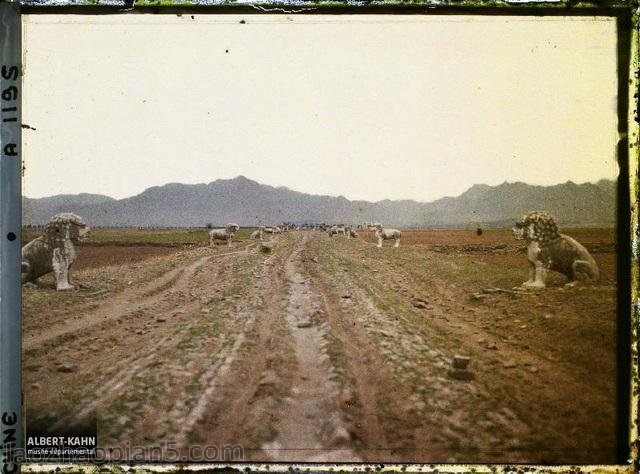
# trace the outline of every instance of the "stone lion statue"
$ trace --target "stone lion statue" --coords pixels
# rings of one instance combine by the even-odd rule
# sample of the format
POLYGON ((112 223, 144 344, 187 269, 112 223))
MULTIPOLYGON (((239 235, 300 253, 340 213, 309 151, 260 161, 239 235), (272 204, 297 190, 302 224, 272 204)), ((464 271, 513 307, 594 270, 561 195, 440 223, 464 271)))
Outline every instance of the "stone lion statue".
POLYGON ((263 241, 264 227, 265 226, 259 226, 256 230, 251 233, 250 238, 250 239, 263 241))
POLYGON ((515 225, 512 230, 515 239, 527 241, 527 256, 529 263, 529 279, 521 285, 525 288, 545 288, 546 272, 551 269, 567 276, 569 280, 568 285, 573 285, 578 281, 597 281, 599 277, 599 270, 597 264, 586 248, 569 236, 559 233, 558 228, 552 215, 544 211, 535 211, 524 215, 515 225))
POLYGON ((375 236, 377 240, 377 247, 381 249, 384 240, 394 240, 394 244, 393 247, 396 248, 400 246, 401 232, 400 230, 389 228, 383 228, 382 224, 376 222, 373 226, 375 236))
POLYGON ((214 245, 215 241, 218 240, 226 241, 228 246, 232 246, 232 240, 235 234, 240 228, 239 224, 232 223, 228 223, 224 229, 214 229, 210 230, 208 234, 209 238, 209 245, 214 245))
POLYGON ((87 236, 90 229, 79 215, 71 213, 61 213, 54 216, 44 227, 42 235, 31 241, 22 248, 21 280, 23 284, 27 282, 35 283, 39 277, 53 271, 56 278, 56 289, 60 291, 73 289, 70 279, 70 269, 76 258, 74 243, 87 236))

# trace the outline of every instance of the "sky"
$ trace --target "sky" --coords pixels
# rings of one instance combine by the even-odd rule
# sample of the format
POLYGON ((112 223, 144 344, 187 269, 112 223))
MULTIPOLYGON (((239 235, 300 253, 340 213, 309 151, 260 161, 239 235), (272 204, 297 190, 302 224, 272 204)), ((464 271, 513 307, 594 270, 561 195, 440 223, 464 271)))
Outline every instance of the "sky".
POLYGON ((169 182, 202 183, 243 175, 259 182, 314 194, 342 195, 353 200, 411 199, 422 201, 458 195, 474 184, 497 184, 516 181, 544 185, 573 181, 577 183, 616 178, 616 21, 594 17, 562 18, 434 16, 186 15, 136 15, 88 16, 24 15, 25 68, 23 122, 37 130, 23 130, 25 169, 23 194, 32 197, 88 192, 123 198, 169 182))

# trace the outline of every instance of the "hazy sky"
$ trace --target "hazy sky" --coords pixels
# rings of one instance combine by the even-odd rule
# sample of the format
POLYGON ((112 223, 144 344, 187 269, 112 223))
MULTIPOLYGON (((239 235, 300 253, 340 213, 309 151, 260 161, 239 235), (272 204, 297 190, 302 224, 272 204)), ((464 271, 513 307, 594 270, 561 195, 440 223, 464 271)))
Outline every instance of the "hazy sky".
POLYGON ((408 198, 424 201, 461 193, 474 183, 496 184, 518 180, 533 184, 553 184, 570 180, 581 182, 616 177, 616 22, 601 18, 533 18, 401 16, 337 16, 171 15, 57 16, 26 16, 24 29, 25 63, 24 122, 38 130, 24 130, 26 172, 23 185, 26 196, 39 197, 62 193, 92 192, 123 198, 167 182, 200 183, 243 175, 264 183, 312 193, 371 200, 408 198))

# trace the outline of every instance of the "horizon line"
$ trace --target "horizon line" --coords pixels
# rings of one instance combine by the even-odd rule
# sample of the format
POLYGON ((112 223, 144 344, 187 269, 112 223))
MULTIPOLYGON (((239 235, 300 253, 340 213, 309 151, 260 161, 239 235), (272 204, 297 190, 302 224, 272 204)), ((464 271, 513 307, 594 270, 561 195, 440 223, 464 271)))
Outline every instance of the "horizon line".
POLYGON ((283 189, 312 196, 338 198, 342 198, 352 202, 361 201, 374 204, 386 201, 410 201, 422 204, 432 203, 444 198, 457 198, 476 186, 484 186, 492 188, 507 184, 522 184, 534 187, 552 187, 570 183, 575 184, 579 186, 587 184, 591 184, 595 185, 602 181, 610 181, 617 184, 618 178, 600 178, 594 181, 586 181, 581 183, 577 183, 570 179, 565 181, 547 185, 541 184, 532 184, 521 181, 516 181, 510 182, 506 180, 501 183, 495 185, 491 185, 484 183, 475 183, 470 186, 464 191, 458 195, 445 195, 429 201, 418 200, 409 198, 393 199, 386 198, 381 200, 373 201, 362 199, 351 199, 342 195, 333 195, 312 193, 293 189, 283 185, 274 185, 261 182, 243 175, 238 175, 232 178, 218 178, 210 182, 192 183, 169 182, 159 185, 149 186, 142 191, 136 194, 121 198, 115 198, 106 194, 88 192, 84 191, 76 193, 61 193, 40 197, 30 197, 22 194, 22 198, 35 200, 48 199, 60 196, 78 196, 84 194, 106 197, 115 201, 121 201, 134 198, 141 195, 147 191, 154 188, 160 188, 174 184, 185 186, 207 186, 220 181, 233 181, 242 178, 260 185, 271 187, 275 189, 283 189))

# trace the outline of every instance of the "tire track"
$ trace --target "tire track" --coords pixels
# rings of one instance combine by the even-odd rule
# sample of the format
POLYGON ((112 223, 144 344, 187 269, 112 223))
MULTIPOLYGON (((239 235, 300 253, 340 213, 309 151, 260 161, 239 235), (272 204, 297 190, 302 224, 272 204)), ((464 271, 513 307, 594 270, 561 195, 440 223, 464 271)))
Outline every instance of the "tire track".
MULTIPOLYGON (((442 441, 437 438, 439 426, 428 421, 418 419, 413 408, 415 398, 405 382, 399 381, 392 365, 376 343, 384 332, 382 339, 386 349, 403 346, 402 338, 404 334, 399 324, 392 316, 381 311, 357 282, 357 276, 343 272, 333 273, 328 266, 328 259, 319 255, 306 259, 306 266, 313 277, 313 289, 322 296, 327 321, 332 336, 336 338, 344 359, 342 376, 351 387, 352 395, 344 404, 349 417, 355 424, 355 435, 359 441, 359 451, 366 461, 391 462, 412 459, 432 459, 443 458, 445 450, 442 441), (416 452, 420 452, 420 458, 416 458, 416 452)), ((420 340, 416 343, 429 347, 427 341, 420 340)), ((314 235, 314 241, 325 236, 314 235)))
POLYGON ((177 268, 169 271, 158 278, 142 286, 135 285, 104 301, 102 305, 95 309, 90 309, 86 307, 77 309, 77 313, 89 313, 85 317, 67 322, 54 328, 50 328, 47 332, 25 337, 23 343, 24 350, 28 350, 42 346, 69 333, 75 333, 112 320, 124 317, 128 314, 144 311, 159 300, 186 288, 196 272, 208 261, 229 255, 246 253, 246 249, 240 251, 214 255, 208 255, 201 257, 186 267, 177 268))
MULTIPOLYGON (((109 368, 110 374, 102 384, 93 387, 84 402, 80 402, 75 408, 80 411, 75 411, 67 417, 60 419, 55 428, 80 424, 102 407, 106 407, 128 391, 131 392, 131 385, 146 377, 150 378, 157 371, 166 369, 165 365, 158 365, 158 360, 162 353, 178 350, 178 346, 187 341, 191 343, 196 340, 190 332, 203 321, 198 317, 190 313, 202 305, 202 301, 192 294, 192 301, 181 301, 179 313, 188 316, 177 320, 166 313, 172 313, 177 308, 168 300, 156 308, 148 316, 168 322, 157 328, 163 331, 160 338, 142 350, 131 353, 126 357, 115 361, 109 368)), ((225 262, 240 263, 245 260, 247 254, 243 252, 234 252, 221 255, 201 257, 184 268, 175 269, 181 276, 174 286, 166 289, 165 296, 182 292, 189 283, 200 288, 200 294, 210 293, 211 273, 201 271, 214 265, 222 270, 214 280, 216 292, 224 291, 234 284, 240 275, 228 264, 223 267, 219 264, 225 262), (242 257, 240 262, 236 261, 238 256, 242 257), (210 287, 205 288, 204 283, 210 287), (222 261, 217 257, 222 257, 222 261)), ((117 333, 127 329, 116 326, 109 331, 117 333)), ((145 319, 146 313, 138 314, 138 319, 145 319)), ((163 295, 156 295, 157 299, 163 295)), ((209 348, 211 352, 216 348, 209 348)))
MULTIPOLYGON (((552 405, 565 396, 557 392, 556 387, 563 386, 563 393, 577 394, 590 389, 565 368, 529 351, 523 351, 484 329, 472 321, 491 321, 495 316, 491 307, 471 308, 463 303, 470 295, 455 288, 452 282, 437 279, 416 264, 424 259, 424 251, 405 247, 402 254, 386 252, 372 252, 363 244, 344 245, 340 243, 329 248, 336 267, 350 268, 349 278, 340 271, 333 271, 329 280, 332 284, 341 284, 354 297, 349 300, 359 308, 371 342, 377 341, 400 381, 414 391, 410 399, 440 425, 436 437, 450 441, 436 458, 418 450, 415 454, 426 460, 457 461, 465 451, 475 459, 499 462, 511 459, 516 455, 523 459, 542 460, 549 449, 538 447, 547 440, 535 441, 537 434, 534 428, 544 422, 535 420, 537 411, 530 410, 530 397, 528 391, 515 390, 498 375, 505 360, 516 360, 521 367, 535 367, 537 371, 528 377, 520 371, 506 371, 503 376, 510 380, 528 380, 527 385, 552 405), (445 374, 455 353, 469 354, 474 362, 475 381, 465 385, 451 379, 445 374), (415 296, 430 300, 427 309, 417 310, 411 305, 415 296), (500 341, 499 350, 489 350, 475 341, 500 341), (379 307, 394 307, 394 312, 380 311, 379 307), (452 408, 465 406, 464 410, 452 408)), ((558 433, 562 445, 572 447, 571 435, 558 433)), ((607 401, 603 398, 600 406, 606 406, 607 401)), ((423 423, 428 426, 428 419, 423 418, 423 423)))
POLYGON ((275 414, 280 408, 280 398, 289 391, 291 377, 289 373, 291 363, 288 359, 291 349, 282 333, 282 315, 284 308, 283 300, 285 287, 284 264, 293 250, 291 236, 278 236, 271 240, 276 243, 275 252, 264 260, 262 268, 253 275, 257 281, 253 288, 255 297, 254 303, 247 311, 253 312, 255 324, 244 330, 244 353, 240 354, 228 371, 218 377, 215 390, 207 395, 207 408, 193 428, 192 436, 204 445, 225 443, 232 444, 242 442, 247 459, 264 460, 260 446, 261 440, 268 435, 275 414))
POLYGON ((334 381, 335 372, 325 348, 326 336, 324 328, 312 323, 322 304, 320 296, 312 291, 309 279, 299 262, 310 236, 306 234, 302 237, 298 235, 293 251, 284 263, 284 271, 287 282, 288 299, 283 316, 288 324, 297 363, 293 386, 282 412, 287 416, 280 416, 275 424, 277 434, 273 440, 261 447, 271 459, 286 462, 292 461, 327 462, 337 461, 348 462, 358 462, 362 459, 355 453, 353 441, 345 423, 339 404, 340 388, 334 381))
MULTIPOLYGON (((202 315, 193 311, 201 306, 197 300, 191 304, 182 303, 180 307, 186 314, 186 324, 157 344, 157 352, 150 354, 142 364, 138 364, 129 371, 133 386, 126 386, 124 393, 112 394, 113 403, 105 408, 109 412, 117 411, 118 399, 132 398, 137 408, 131 419, 124 422, 113 440, 136 440, 142 443, 150 439, 162 439, 170 433, 170 440, 185 443, 187 430, 186 424, 194 424, 192 412, 200 403, 197 398, 208 391, 209 380, 225 363, 232 356, 233 350, 229 351, 229 344, 238 347, 241 343, 242 336, 237 334, 237 325, 242 324, 243 314, 238 304, 233 308, 225 304, 228 296, 216 303, 215 308, 207 307, 202 315), (161 418, 154 416, 156 408, 169 415, 161 418), (139 393, 145 393, 146 401, 142 405, 137 399, 139 393), (152 399, 154 408, 148 405, 152 399)), ((202 284, 197 285, 202 294, 223 290, 230 291, 253 269, 244 258, 237 258, 241 253, 225 254, 234 256, 210 263, 225 263, 222 271, 213 278, 208 273, 201 276, 202 284)))

